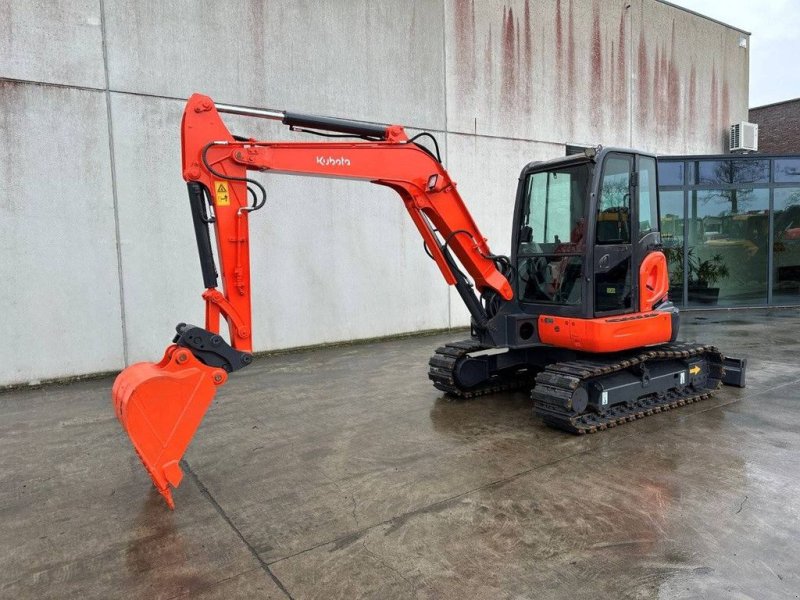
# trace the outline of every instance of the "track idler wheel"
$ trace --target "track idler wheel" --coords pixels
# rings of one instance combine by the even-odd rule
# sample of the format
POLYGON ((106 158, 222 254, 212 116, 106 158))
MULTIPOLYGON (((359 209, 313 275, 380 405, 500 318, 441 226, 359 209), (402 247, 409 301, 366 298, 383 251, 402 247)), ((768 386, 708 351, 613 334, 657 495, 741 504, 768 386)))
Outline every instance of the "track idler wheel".
POLYGON ((183 475, 179 463, 213 398, 217 388, 227 380, 227 372, 221 368, 208 366, 202 363, 185 347, 170 345, 159 363, 142 362, 129 366, 118 375, 112 388, 112 398, 117 416, 157 489, 165 499, 170 508, 175 508, 169 485, 176 488, 180 483, 183 475))

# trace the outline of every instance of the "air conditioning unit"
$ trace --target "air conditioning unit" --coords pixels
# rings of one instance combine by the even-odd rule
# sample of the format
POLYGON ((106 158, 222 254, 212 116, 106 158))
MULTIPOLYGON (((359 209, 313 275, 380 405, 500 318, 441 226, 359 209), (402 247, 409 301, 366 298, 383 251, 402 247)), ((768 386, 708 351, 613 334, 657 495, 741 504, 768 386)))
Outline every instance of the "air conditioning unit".
POLYGON ((731 125, 730 130, 730 142, 729 146, 730 152, 751 151, 758 151, 758 125, 753 123, 745 122, 741 122, 731 125))

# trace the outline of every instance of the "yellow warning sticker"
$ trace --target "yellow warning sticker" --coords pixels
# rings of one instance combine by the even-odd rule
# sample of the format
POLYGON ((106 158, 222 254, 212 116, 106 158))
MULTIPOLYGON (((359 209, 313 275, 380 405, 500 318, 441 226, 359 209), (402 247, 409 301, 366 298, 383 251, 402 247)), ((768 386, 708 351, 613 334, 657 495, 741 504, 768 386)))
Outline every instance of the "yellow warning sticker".
POLYGON ((215 181, 214 183, 216 204, 218 206, 230 206, 230 201, 228 183, 223 181, 215 181))
POLYGON ((701 370, 700 366, 698 365, 693 365, 689 370, 690 374, 695 375, 699 374, 701 370))

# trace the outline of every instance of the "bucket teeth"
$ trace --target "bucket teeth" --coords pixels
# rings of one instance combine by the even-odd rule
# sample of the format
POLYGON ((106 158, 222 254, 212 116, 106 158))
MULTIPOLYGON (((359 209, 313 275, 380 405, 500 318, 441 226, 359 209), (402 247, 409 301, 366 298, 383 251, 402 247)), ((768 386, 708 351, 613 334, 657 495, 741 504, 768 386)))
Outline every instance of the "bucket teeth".
POLYGON ((117 417, 128 434, 134 448, 156 487, 170 507, 175 508, 170 487, 178 487, 183 475, 179 463, 213 398, 217 387, 226 381, 228 375, 223 369, 207 366, 196 359, 188 349, 173 345, 168 347, 160 363, 143 362, 132 365, 121 372, 114 383, 112 397, 117 417))

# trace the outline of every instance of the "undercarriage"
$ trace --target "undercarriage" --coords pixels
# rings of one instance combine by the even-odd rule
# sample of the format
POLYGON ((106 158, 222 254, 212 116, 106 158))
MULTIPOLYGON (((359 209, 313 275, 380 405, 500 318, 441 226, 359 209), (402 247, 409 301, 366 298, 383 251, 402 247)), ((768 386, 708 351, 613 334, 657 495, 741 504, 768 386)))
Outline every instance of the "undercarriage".
POLYGON ((429 377, 436 388, 454 397, 468 398, 505 391, 530 390, 534 412, 549 426, 577 434, 593 433, 645 417, 706 399, 723 384, 744 387, 745 364, 743 360, 725 358, 714 346, 684 342, 674 342, 632 351, 603 355, 581 353, 544 346, 502 351, 491 350, 470 339, 440 346, 429 362, 429 377))

